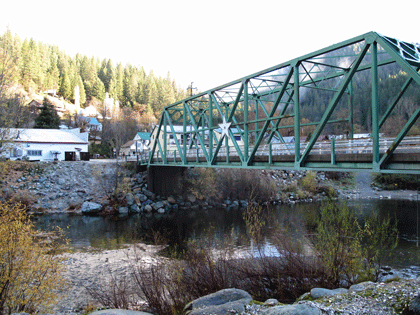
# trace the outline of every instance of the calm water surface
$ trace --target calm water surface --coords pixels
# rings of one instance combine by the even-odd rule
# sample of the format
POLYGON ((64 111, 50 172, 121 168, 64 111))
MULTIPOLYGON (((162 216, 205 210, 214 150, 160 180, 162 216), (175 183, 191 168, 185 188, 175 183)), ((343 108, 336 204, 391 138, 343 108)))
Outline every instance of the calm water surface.
MULTIPOLYGON (((246 234, 246 229, 241 211, 230 211, 213 209, 206 211, 185 211, 170 215, 137 215, 125 217, 96 217, 62 214, 54 214, 38 216, 33 219, 39 229, 47 231, 53 227, 58 226, 65 230, 72 246, 78 249, 90 248, 113 249, 128 243, 143 242, 152 242, 157 234, 171 245, 182 247, 189 240, 210 240, 215 245, 227 240, 232 240, 237 248, 249 248, 251 244, 246 234)), ((420 249, 418 239, 419 217, 419 203, 415 201, 387 200, 350 200, 347 205, 356 209, 360 218, 367 216, 370 212, 375 211, 381 216, 390 216, 397 219, 400 236, 400 241, 390 265, 397 268, 404 268, 410 266, 420 266, 420 249)), ((276 207, 271 210, 273 217, 265 228, 268 232, 277 223, 290 226, 295 230, 299 230, 304 218, 319 210, 320 204, 316 203, 308 204, 284 205, 276 207)), ((270 240, 266 239, 267 247, 270 248, 270 240)))

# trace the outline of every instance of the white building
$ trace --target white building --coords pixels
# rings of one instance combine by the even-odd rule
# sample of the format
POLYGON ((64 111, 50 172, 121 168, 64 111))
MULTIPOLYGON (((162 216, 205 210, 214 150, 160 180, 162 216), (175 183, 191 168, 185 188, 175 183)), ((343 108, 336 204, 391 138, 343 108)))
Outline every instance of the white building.
POLYGON ((0 148, 0 156, 14 160, 23 159, 34 161, 73 160, 89 160, 88 145, 88 133, 81 133, 79 128, 65 130, 53 129, 16 129, 12 128, 8 130, 8 141, 4 142, 0 148))

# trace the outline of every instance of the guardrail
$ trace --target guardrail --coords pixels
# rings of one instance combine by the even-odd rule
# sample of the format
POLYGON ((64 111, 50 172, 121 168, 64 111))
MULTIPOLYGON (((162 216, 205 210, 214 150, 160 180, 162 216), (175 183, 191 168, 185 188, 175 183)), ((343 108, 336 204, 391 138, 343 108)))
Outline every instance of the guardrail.
MULTIPOLYGON (((335 139, 317 142, 313 147, 310 154, 313 155, 322 155, 334 153, 337 154, 351 154, 372 153, 373 149, 373 142, 372 138, 363 138, 357 139, 339 140, 335 139)), ((294 155, 295 143, 269 143, 271 144, 260 145, 256 153, 257 156, 280 155, 294 155)), ((397 153, 420 153, 420 136, 405 138, 394 151, 397 153)), ((379 148, 380 153, 385 153, 393 142, 395 138, 381 138, 379 142, 380 150, 379 148)), ((234 147, 221 147, 218 153, 218 156, 237 156, 239 155, 234 147)), ((198 147, 197 148, 187 149, 187 153, 186 156, 190 158, 197 157, 204 157, 205 155, 202 149, 198 147)), ((175 158, 181 158, 177 150, 172 150, 167 152, 166 157, 175 158)), ((300 150, 301 154, 304 152, 308 144, 304 142, 300 144, 300 150)), ((250 154, 253 149, 251 144, 248 153, 250 154)), ((239 148, 243 151, 245 147, 241 146, 239 148)), ((158 159, 162 157, 157 156, 158 159)))

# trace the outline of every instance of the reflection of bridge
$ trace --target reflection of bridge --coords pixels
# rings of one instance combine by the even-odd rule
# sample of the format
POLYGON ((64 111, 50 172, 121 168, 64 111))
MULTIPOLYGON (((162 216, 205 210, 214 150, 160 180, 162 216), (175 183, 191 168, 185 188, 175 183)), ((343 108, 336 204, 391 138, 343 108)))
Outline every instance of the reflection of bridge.
POLYGON ((198 94, 184 100, 165 107, 156 132, 152 140, 152 147, 148 159, 148 166, 188 166, 336 170, 368 170, 376 172, 404 173, 420 173, 420 138, 406 136, 420 115, 420 103, 415 108, 402 127, 395 131, 395 136, 391 138, 380 137, 381 128, 390 122, 390 118, 399 106, 406 92, 411 86, 420 84, 420 45, 407 43, 371 32, 343 42, 198 94), (355 111, 353 97, 361 88, 369 103, 370 138, 353 139, 355 111), (396 70, 406 75, 406 81, 387 104, 379 104, 379 96, 383 91, 379 83, 379 76, 396 70), (309 121, 301 119, 302 103, 308 90, 316 90, 325 108, 319 121, 309 121), (333 124, 340 124, 347 134, 347 140, 337 139, 321 141, 322 136, 331 134, 333 124), (370 81, 361 87, 352 83, 362 76, 370 81), (240 139, 233 133, 233 129, 240 131, 240 139), (311 134, 306 141, 302 141, 304 134, 311 134), (293 136, 293 142, 286 141, 286 136, 293 136))

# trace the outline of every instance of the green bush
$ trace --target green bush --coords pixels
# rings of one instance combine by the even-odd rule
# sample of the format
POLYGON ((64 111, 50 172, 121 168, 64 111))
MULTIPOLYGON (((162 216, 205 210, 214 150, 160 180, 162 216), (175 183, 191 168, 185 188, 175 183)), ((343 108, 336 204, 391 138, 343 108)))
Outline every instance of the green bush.
POLYGON ((112 148, 111 147, 108 143, 104 143, 98 144, 93 143, 89 145, 88 150, 90 155, 97 154, 98 154, 103 157, 110 157, 111 155, 112 148))
POLYGON ((316 228, 316 235, 314 239, 314 246, 318 252, 318 256, 327 271, 329 281, 338 287, 342 279, 351 284, 363 280, 376 280, 378 273, 378 269, 385 256, 390 255, 395 248, 398 242, 398 233, 395 221, 392 225, 389 218, 381 220, 375 214, 371 214, 361 226, 354 212, 345 204, 341 202, 334 202, 328 201, 322 205, 316 228))
POLYGON ((37 238, 38 233, 29 219, 24 208, 17 204, 0 203, 0 314, 7 314, 24 312, 33 313, 40 311, 47 313, 49 307, 51 307, 58 297, 57 290, 65 290, 65 281, 61 274, 64 268, 61 259, 49 253, 60 251, 60 246, 57 242, 52 244, 40 242, 37 238))
POLYGON ((386 190, 396 190, 405 189, 418 190, 420 186, 420 179, 418 175, 402 174, 388 174, 376 173, 372 175, 372 179, 376 186, 386 190))

